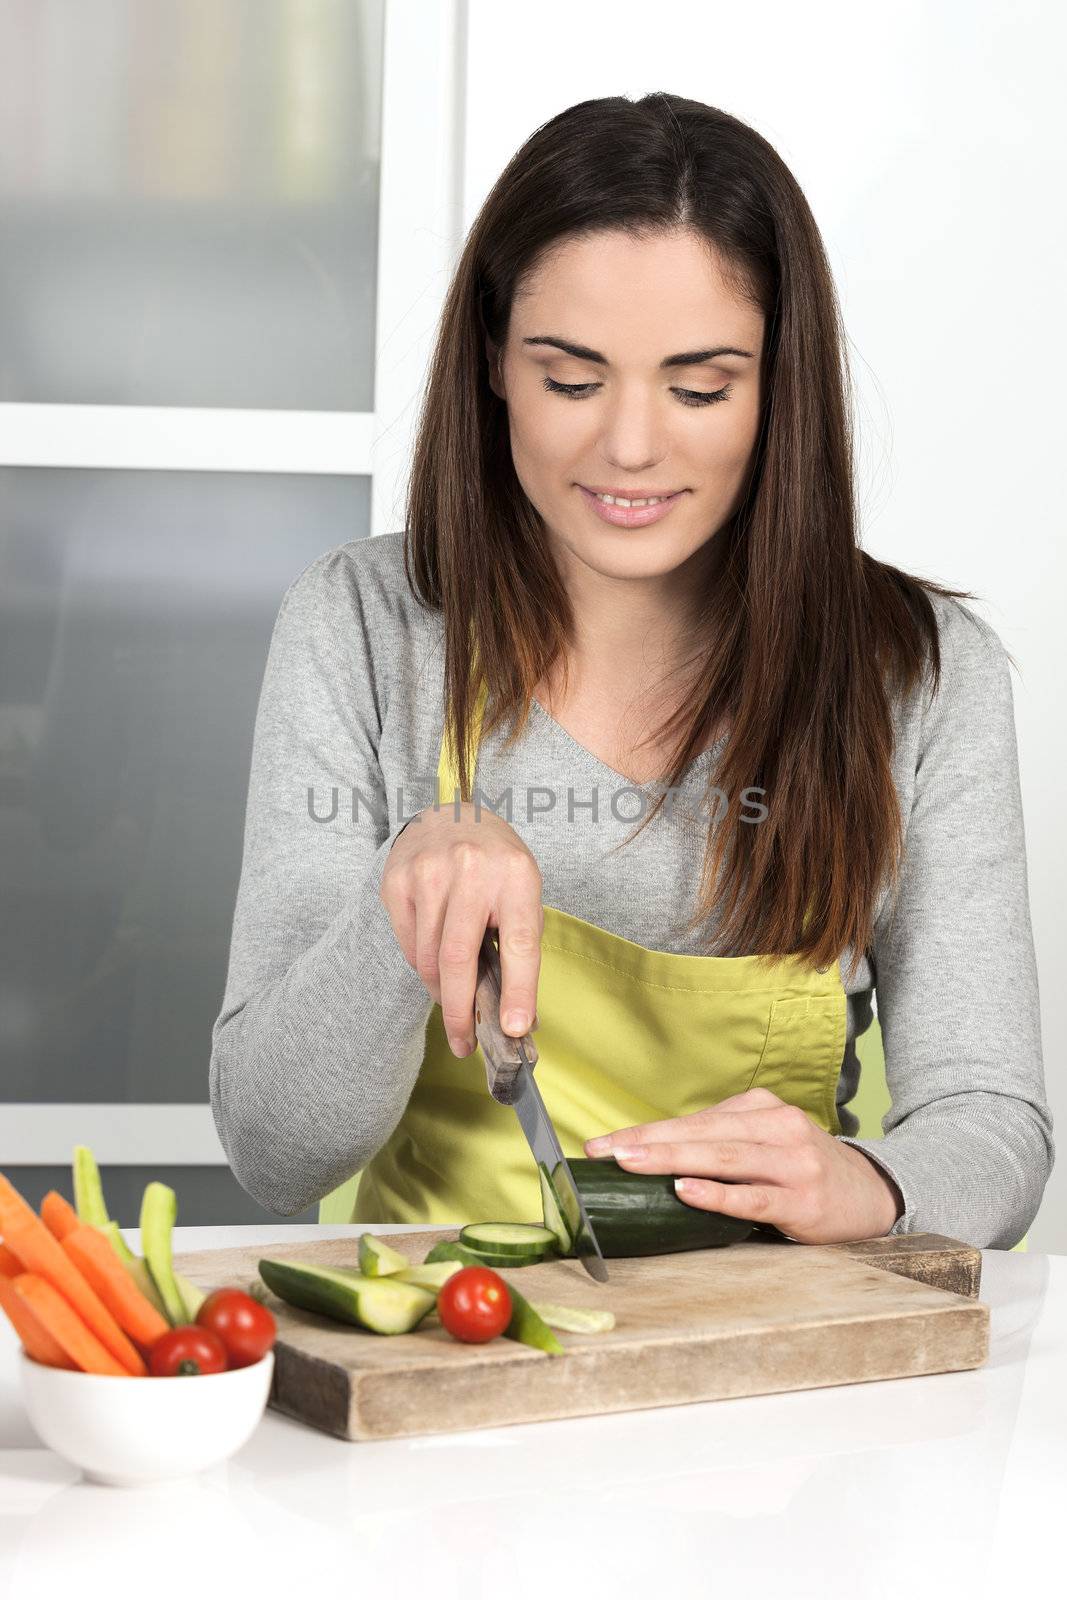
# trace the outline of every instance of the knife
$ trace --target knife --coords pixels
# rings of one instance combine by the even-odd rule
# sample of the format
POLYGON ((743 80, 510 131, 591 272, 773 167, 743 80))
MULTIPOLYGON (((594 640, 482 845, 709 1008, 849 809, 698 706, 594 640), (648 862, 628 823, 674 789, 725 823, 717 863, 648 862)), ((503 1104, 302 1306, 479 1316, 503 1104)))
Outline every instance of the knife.
POLYGON ((517 1038, 505 1034, 500 1023, 501 977, 499 953, 491 932, 487 926, 480 950, 474 1012, 476 1035, 484 1057, 489 1092, 500 1104, 513 1106, 534 1159, 554 1190, 574 1241, 574 1251, 588 1273, 599 1282, 608 1282, 608 1271, 587 1212, 531 1069, 539 1057, 530 1033, 517 1038))

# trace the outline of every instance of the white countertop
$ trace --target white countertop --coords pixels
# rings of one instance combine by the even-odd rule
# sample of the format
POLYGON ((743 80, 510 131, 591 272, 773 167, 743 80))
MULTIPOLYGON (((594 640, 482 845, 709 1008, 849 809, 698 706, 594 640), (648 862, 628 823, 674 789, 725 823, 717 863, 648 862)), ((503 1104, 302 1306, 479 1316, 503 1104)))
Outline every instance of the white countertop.
MULTIPOLYGON (((433 1600, 566 1600, 578 1594, 802 1597, 903 1600, 1044 1593, 1062 1583, 1062 1518, 1067 1512, 1067 1256, 985 1251, 980 1296, 991 1308, 991 1351, 985 1366, 972 1371, 377 1443, 338 1441, 269 1410, 249 1444, 228 1462, 196 1478, 147 1490, 112 1489, 83 1482, 77 1470, 39 1445, 17 1392, 15 1332, 0 1317, 0 1595, 5 1600, 107 1599, 212 1600, 235 1577, 238 1595, 430 1594, 433 1600)), ((271 1224, 253 1227, 178 1227, 175 1251, 357 1235, 364 1227, 271 1224)), ((139 1251, 137 1229, 124 1236, 139 1251)))

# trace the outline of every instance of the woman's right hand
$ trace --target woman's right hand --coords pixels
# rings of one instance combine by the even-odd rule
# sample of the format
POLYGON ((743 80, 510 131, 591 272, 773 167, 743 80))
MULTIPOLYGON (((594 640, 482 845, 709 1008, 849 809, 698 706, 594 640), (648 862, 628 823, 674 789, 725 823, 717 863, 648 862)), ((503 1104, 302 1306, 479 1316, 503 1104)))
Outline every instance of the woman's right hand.
POLYGON ((400 833, 388 854, 379 892, 402 952, 440 1008, 452 1054, 463 1058, 474 1049, 474 1008, 480 948, 487 926, 497 930, 501 971, 501 1024, 506 1034, 519 1038, 536 1024, 536 1000, 543 926, 542 879, 536 859, 510 825, 485 808, 463 801, 457 820, 455 804, 418 813, 400 833))

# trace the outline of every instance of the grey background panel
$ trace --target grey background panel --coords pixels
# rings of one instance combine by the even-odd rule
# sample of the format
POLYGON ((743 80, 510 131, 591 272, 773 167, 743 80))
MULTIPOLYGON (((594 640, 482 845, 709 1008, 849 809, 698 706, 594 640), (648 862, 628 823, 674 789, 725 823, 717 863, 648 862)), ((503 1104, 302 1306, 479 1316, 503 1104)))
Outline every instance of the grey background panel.
POLYGON ((272 627, 285 589, 315 556, 345 538, 365 536, 369 523, 369 481, 352 477, 2 468, 0 480, 0 1102, 207 1102, 211 1031, 223 994, 239 872, 255 714, 272 627))

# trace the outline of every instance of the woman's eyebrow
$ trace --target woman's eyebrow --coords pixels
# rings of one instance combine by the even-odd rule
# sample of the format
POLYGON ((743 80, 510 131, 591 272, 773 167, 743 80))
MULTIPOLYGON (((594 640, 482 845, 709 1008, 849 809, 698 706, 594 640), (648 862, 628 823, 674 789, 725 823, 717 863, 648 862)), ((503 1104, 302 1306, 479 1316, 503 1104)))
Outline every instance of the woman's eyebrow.
MULTIPOLYGON (((722 356, 733 356, 752 358, 752 352, 729 346, 718 346, 712 348, 681 353, 664 358, 659 365, 663 369, 703 364, 722 356)), ((523 346, 551 346, 577 358, 604 365, 609 363, 603 354, 584 346, 553 336, 533 336, 522 339, 523 346)))

